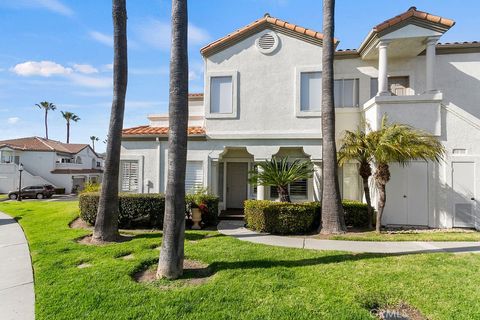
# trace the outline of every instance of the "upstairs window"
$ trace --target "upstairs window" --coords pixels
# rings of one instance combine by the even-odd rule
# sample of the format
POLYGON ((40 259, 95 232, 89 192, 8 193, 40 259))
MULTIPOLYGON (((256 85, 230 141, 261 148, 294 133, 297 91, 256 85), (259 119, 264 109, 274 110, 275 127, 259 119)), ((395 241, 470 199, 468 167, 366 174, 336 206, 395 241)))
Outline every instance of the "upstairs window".
POLYGON ((339 79, 334 81, 334 90, 335 108, 346 108, 359 107, 359 79, 339 79))
POLYGON ((233 89, 232 76, 219 76, 217 77, 210 77, 210 113, 215 114, 233 114, 233 89))
MULTIPOLYGON (((409 76, 395 76, 393 77, 388 77, 388 86, 389 90, 393 95, 398 96, 404 96, 411 95, 410 90, 409 80, 409 76)), ((370 87, 371 88, 370 93, 371 98, 377 95, 378 91, 378 78, 371 78, 370 87)))
POLYGON ((301 83, 300 84, 300 112, 319 112, 321 109, 321 104, 322 96, 321 92, 322 88, 322 72, 302 72, 300 78, 301 83))

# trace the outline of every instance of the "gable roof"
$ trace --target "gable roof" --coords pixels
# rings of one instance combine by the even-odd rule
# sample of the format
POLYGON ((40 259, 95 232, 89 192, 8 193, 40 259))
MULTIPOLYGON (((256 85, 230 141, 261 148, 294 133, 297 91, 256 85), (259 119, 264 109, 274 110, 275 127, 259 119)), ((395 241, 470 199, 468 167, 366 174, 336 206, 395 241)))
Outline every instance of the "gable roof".
POLYGON ((75 154, 81 151, 86 148, 91 147, 87 144, 69 144, 63 143, 59 141, 53 140, 37 137, 25 137, 27 138, 22 138, 6 140, 0 141, 0 147, 8 147, 15 150, 28 151, 52 151, 71 154, 75 154))
MULTIPOLYGON (((143 126, 139 126, 130 128, 123 129, 122 135, 127 136, 168 136, 169 127, 154 127, 147 125, 143 126)), ((206 132, 203 127, 188 127, 188 136, 204 136, 206 132)))
MULTIPOLYGON (((218 52, 260 31, 267 29, 271 29, 303 40, 321 46, 323 41, 323 34, 314 30, 305 28, 270 16, 268 13, 262 18, 257 20, 246 26, 231 33, 226 36, 211 43, 201 49, 200 51, 203 56, 208 56, 218 52)), ((338 45, 339 41, 334 38, 335 45, 338 45)))

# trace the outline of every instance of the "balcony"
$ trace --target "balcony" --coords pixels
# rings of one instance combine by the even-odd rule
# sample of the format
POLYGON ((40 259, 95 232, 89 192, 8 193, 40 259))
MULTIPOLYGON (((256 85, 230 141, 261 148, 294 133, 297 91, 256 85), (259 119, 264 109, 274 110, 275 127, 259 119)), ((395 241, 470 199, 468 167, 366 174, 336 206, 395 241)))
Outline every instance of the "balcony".
POLYGON ((84 164, 70 163, 56 163, 55 166, 56 169, 80 169, 85 168, 85 166, 84 164))
POLYGON ((384 114, 387 114, 389 121, 407 124, 419 129, 426 131, 436 136, 441 136, 441 104, 443 100, 443 94, 439 92, 435 93, 426 93, 418 95, 404 96, 375 96, 364 104, 363 109, 365 113, 365 117, 372 129, 375 130, 379 128, 381 124, 381 120, 384 114))

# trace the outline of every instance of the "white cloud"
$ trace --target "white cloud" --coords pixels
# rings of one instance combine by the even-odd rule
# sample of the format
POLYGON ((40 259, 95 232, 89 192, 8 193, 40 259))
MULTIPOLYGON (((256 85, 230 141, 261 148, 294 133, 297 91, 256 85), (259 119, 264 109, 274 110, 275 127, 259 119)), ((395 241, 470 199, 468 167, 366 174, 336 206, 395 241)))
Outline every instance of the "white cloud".
POLYGON ((113 45, 113 37, 112 35, 108 35, 97 31, 92 31, 88 33, 92 39, 102 44, 112 47, 113 45))
POLYGON ((88 64, 74 64, 73 67, 74 70, 81 73, 86 74, 98 73, 99 71, 95 68, 92 66, 88 64))
POLYGON ((73 70, 71 68, 67 68, 59 64, 52 61, 39 61, 41 62, 33 61, 29 61, 16 65, 10 69, 10 70, 18 75, 23 76, 38 76, 49 77, 53 75, 66 75, 71 74, 73 70))
POLYGON ((104 64, 102 67, 102 71, 112 71, 113 69, 113 63, 109 64, 104 64))
MULTIPOLYGON (((138 38, 144 43, 154 48, 162 50, 169 50, 171 43, 171 27, 169 22, 166 22, 155 19, 147 19, 144 23, 134 28, 138 38)), ((211 37, 207 31, 189 22, 189 34, 188 36, 190 45, 202 45, 210 41, 211 37)))
POLYGON ((7 119, 8 124, 15 124, 19 122, 20 118, 18 117, 11 117, 7 119))
POLYGON ((79 74, 72 74, 70 77, 71 79, 74 83, 84 87, 97 88, 107 88, 111 87, 113 82, 112 78, 108 77, 99 77, 87 76, 79 74))
POLYGON ((9 5, 15 7, 22 8, 26 7, 27 8, 41 8, 46 9, 52 12, 60 14, 66 16, 71 16, 75 13, 72 9, 64 4, 59 0, 17 0, 9 5))

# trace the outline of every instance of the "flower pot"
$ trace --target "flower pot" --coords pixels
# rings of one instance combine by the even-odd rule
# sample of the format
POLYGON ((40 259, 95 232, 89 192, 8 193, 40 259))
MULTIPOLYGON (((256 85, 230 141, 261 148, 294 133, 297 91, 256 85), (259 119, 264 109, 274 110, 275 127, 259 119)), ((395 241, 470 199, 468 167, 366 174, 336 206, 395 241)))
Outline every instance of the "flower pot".
POLYGON ((200 223, 202 219, 201 214, 201 210, 198 208, 193 208, 191 209, 192 213, 192 218, 193 224, 192 229, 196 230, 200 230, 201 228, 200 223))

